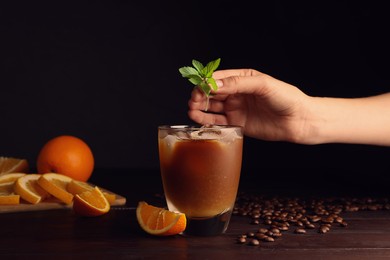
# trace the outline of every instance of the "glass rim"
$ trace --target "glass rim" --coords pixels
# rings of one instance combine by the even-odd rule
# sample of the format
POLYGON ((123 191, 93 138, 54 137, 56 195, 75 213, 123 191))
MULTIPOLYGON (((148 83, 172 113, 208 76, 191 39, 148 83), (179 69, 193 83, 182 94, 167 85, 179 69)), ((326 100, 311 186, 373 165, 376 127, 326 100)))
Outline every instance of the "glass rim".
POLYGON ((171 124, 173 125, 167 124, 163 125, 159 125, 158 128, 160 130, 195 130, 193 131, 200 130, 204 130, 209 129, 214 130, 218 128, 222 128, 241 129, 242 131, 243 127, 236 125, 216 125, 218 124, 212 125, 190 125, 182 124, 184 125, 179 125, 171 124))

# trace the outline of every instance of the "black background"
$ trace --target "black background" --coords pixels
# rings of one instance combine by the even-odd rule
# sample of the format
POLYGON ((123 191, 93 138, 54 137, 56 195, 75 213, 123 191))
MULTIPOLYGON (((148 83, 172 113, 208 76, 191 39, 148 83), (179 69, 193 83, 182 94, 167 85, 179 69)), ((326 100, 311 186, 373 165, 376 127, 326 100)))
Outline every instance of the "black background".
MULTIPOLYGON (((357 97, 389 92, 389 15, 386 7, 373 1, 313 1, 305 3, 293 1, 255 1, 217 1, 144 1, 71 2, 65 1, 16 1, 0 4, 0 101, 1 115, 0 138, 0 155, 27 158, 33 167, 39 150, 46 141, 58 135, 67 134, 78 136, 86 141, 93 150, 97 169, 126 169, 133 168, 158 169, 157 125, 190 123, 187 114, 187 103, 192 87, 178 72, 179 67, 189 65, 193 58, 205 63, 218 57, 222 59, 220 68, 254 68, 297 86, 311 96, 357 97)), ((276 142, 267 142, 246 138, 243 168, 252 171, 265 168, 289 175, 304 167, 314 174, 324 169, 332 176, 332 169, 344 169, 336 178, 388 178, 389 147, 333 144, 310 146, 276 142)))

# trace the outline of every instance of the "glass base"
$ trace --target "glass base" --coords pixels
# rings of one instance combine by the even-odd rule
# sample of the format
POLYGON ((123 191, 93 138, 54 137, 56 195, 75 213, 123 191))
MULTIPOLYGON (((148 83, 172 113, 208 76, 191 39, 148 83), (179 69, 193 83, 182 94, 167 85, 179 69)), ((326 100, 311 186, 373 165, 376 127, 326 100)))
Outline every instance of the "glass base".
POLYGON ((222 234, 226 231, 232 214, 232 210, 222 213, 219 215, 209 218, 191 218, 187 217, 187 225, 183 235, 196 236, 214 236, 222 234))

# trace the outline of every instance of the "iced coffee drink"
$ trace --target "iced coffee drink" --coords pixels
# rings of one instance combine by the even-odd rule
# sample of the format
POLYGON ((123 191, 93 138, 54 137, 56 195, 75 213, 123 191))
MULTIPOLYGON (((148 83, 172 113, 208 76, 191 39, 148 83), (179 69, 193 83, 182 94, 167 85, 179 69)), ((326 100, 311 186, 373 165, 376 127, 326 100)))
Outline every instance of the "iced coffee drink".
POLYGON ((241 128, 232 126, 217 126, 201 127, 179 126, 160 126, 158 138, 161 173, 167 205, 170 210, 186 213, 188 223, 185 234, 194 235, 215 235, 225 232, 228 225, 236 197, 239 184, 242 160, 243 137, 241 128))

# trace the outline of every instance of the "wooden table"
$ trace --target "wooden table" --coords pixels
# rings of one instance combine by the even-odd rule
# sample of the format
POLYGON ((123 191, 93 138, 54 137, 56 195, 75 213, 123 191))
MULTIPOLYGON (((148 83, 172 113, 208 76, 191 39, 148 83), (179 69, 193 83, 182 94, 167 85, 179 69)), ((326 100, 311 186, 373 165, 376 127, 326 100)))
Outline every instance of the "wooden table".
MULTIPOLYGON (((214 237, 193 237, 177 236, 164 238, 149 236, 139 228, 136 220, 134 207, 138 201, 143 200, 157 204, 163 203, 161 182, 158 171, 148 172, 133 170, 113 171, 101 170, 95 174, 91 180, 96 184, 116 192, 127 198, 127 205, 114 208, 107 214, 100 217, 90 218, 78 217, 69 209, 0 214, 0 259, 27 259, 33 257, 39 259, 230 259, 358 259, 390 259, 390 210, 370 210, 340 213, 349 224, 346 228, 336 227, 326 234, 320 234, 315 230, 308 230, 306 234, 295 234, 292 229, 285 231, 281 237, 272 242, 261 242, 259 246, 237 243, 237 237, 248 232, 256 230, 264 224, 253 225, 247 216, 233 215, 227 234, 214 237)), ((260 191, 269 196, 318 196, 329 195, 342 196, 351 194, 332 188, 324 192, 317 188, 302 189, 308 185, 293 185, 293 189, 288 189, 282 183, 259 186, 249 177, 243 176, 240 191, 251 193, 260 191)), ((368 195, 388 197, 387 189, 377 193, 368 195)), ((364 196, 363 192, 352 194, 364 196)))

